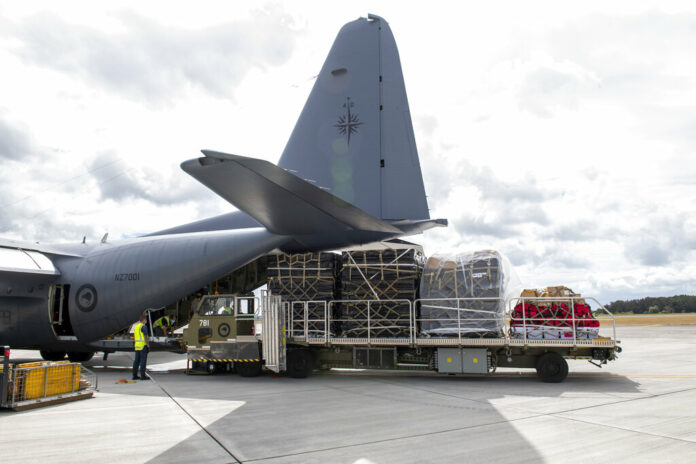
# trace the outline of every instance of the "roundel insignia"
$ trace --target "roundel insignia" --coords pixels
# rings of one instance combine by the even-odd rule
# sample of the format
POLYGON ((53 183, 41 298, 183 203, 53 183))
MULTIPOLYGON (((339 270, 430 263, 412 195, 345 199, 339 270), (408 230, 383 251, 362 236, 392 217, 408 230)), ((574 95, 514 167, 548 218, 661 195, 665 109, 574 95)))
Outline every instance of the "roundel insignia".
POLYGON ((231 328, 230 330, 230 325, 227 323, 223 323, 218 326, 218 333, 221 337, 225 338, 230 334, 231 328))
POLYGON ((77 290, 75 298, 75 302, 77 306, 81 311, 86 312, 90 312, 96 307, 98 300, 97 292, 94 286, 90 284, 83 285, 77 290))

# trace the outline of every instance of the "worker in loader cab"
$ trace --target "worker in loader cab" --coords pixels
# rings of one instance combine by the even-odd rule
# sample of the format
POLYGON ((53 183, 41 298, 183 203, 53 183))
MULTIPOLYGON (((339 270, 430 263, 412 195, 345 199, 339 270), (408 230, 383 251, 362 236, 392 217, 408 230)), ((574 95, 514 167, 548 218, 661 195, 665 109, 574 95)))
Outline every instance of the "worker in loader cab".
POLYGON ((132 376, 133 380, 150 380, 146 375, 146 370, 147 358, 149 350, 149 332, 146 323, 148 318, 145 312, 140 318, 139 322, 134 326, 134 349, 135 354, 132 372, 132 376), (140 372, 140 377, 138 377, 138 368, 140 372))

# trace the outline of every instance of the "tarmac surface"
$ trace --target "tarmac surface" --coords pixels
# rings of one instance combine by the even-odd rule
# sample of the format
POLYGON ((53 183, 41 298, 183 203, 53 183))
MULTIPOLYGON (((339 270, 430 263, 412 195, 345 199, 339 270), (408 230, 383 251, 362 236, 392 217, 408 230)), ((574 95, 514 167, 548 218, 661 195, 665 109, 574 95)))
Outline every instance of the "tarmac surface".
MULTIPOLYGON (((502 370, 490 376, 447 376, 431 373, 360 371, 331 371, 300 380, 268 374, 255 378, 242 378, 236 375, 190 376, 172 369, 181 366, 183 355, 152 353, 149 364, 154 380, 120 385, 116 380, 130 377, 131 353, 111 355, 106 363, 97 358, 87 364, 98 374, 99 389, 94 398, 22 412, 0 411, 0 446, 3 463, 51 462, 248 463, 340 463, 509 462, 693 462, 696 455, 696 326, 617 327, 624 351, 618 360, 599 370, 585 361, 569 361, 571 373, 563 384, 539 383, 533 371, 502 370)), ((36 352, 14 352, 13 356, 36 357, 36 352)))

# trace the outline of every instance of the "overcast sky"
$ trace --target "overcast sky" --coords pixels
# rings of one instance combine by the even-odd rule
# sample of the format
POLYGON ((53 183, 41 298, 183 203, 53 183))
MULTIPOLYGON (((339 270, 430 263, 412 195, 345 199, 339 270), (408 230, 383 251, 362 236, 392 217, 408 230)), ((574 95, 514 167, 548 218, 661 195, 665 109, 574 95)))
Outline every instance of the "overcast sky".
POLYGON ((0 2, 0 237, 56 241, 98 240, 107 230, 112 238, 137 235, 229 211, 231 207, 179 169, 179 163, 207 148, 277 161, 333 40, 341 25, 371 11, 384 17, 392 28, 400 53, 432 217, 448 217, 451 225, 416 238, 429 254, 495 248, 509 256, 525 286, 566 285, 604 301, 639 296, 696 293, 696 58, 696 6, 691 2, 480 2, 476 6, 463 2, 385 2, 195 2, 117 2, 44 2, 0 2))

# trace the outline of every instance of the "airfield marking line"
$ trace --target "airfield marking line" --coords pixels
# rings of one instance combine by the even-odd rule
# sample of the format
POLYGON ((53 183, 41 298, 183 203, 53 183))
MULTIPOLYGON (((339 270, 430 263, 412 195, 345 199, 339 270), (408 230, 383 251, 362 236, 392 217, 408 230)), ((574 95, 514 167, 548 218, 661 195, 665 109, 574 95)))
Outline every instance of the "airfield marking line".
MULTIPOLYGON (((417 387, 413 387, 405 385, 401 385, 385 381, 381 381, 383 383, 395 386, 400 386, 407 389, 424 392, 461 400, 465 400, 475 402, 492 407, 492 408, 497 410, 496 406, 487 400, 483 400, 465 397, 452 394, 444 393, 417 387)), ((505 409, 514 409, 518 410, 518 412, 527 414, 534 413, 534 412, 522 407, 511 405, 505 409)), ((453 406, 449 405, 448 408, 453 406)))
POLYGON ((502 420, 487 423, 455 428, 402 436, 351 444, 329 447, 313 450, 301 451, 297 452, 251 459, 242 462, 246 463, 251 463, 268 460, 316 453, 348 448, 389 442, 429 436, 466 430, 489 426, 509 423, 521 420, 531 419, 545 416, 545 414, 539 414, 526 417, 508 420, 502 420))
POLYGON ((582 410, 595 408, 605 406, 609 406, 628 402, 637 401, 648 399, 658 398, 664 396, 680 393, 696 390, 696 387, 690 388, 674 391, 656 394, 647 394, 647 396, 643 396, 635 398, 629 398, 618 401, 607 403, 581 407, 577 408, 558 411, 551 413, 547 413, 544 415, 550 415, 561 414, 569 412, 573 412, 582 410))
MULTIPOLYGON (((414 400, 402 398, 394 398, 390 396, 371 394, 363 392, 352 391, 351 389, 346 389, 333 386, 328 386, 327 388, 354 395, 359 396, 374 398, 391 401, 396 403, 417 404, 422 406, 425 405, 439 408, 469 410, 477 410, 473 407, 450 405, 447 405, 422 401, 424 400, 414 400)), ((471 399, 453 396, 454 395, 443 395, 463 400, 469 401, 495 409, 495 406, 485 401, 471 399)), ((525 411, 523 412, 527 414, 534 414, 533 412, 525 411)), ((421 390, 415 389, 419 391, 428 391, 426 390, 421 390)), ((383 383, 389 384, 387 381, 383 383)))
POLYGON ((227 452, 232 459, 238 464, 242 462, 225 446, 210 432, 190 413, 160 384, 155 380, 151 373, 148 374, 152 382, 153 382, 187 415, 214 441, 226 452, 227 452))
POLYGON ((692 444, 696 444, 696 440, 690 440, 682 438, 664 435, 646 431, 630 429, 614 425, 588 421, 586 420, 570 417, 562 416, 558 416, 557 413, 551 413, 547 416, 552 416, 559 419, 563 419, 576 422, 619 430, 628 432, 632 432, 655 437, 668 439, 675 440, 692 444))
POLYGON ((551 413, 541 413, 514 419, 509 419, 474 425, 463 427, 403 436, 370 441, 324 448, 318 449, 252 459, 243 462, 250 463, 294 456, 304 455, 354 447, 363 446, 435 435, 472 429, 494 425, 507 424, 525 420, 543 417, 550 417, 586 423, 589 425, 612 428, 624 431, 630 433, 640 434, 694 444, 696 442, 680 438, 672 437, 641 431, 626 429, 616 426, 590 422, 557 415, 560 414, 603 406, 608 406, 616 404, 644 399, 654 398, 687 391, 696 390, 696 388, 688 389, 643 397, 624 400, 551 413))

